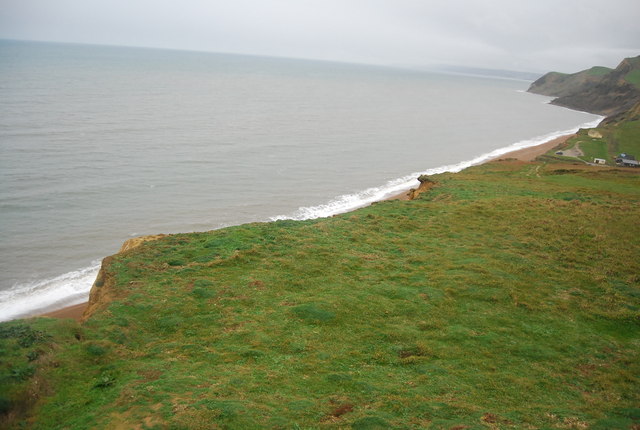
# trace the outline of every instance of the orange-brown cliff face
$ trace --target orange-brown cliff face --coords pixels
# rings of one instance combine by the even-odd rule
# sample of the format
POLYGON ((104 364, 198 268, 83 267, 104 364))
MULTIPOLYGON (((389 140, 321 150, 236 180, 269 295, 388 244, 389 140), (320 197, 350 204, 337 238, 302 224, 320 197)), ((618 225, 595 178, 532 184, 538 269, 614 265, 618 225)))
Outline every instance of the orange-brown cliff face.
POLYGON ((428 191, 435 186, 436 186, 436 182, 432 180, 426 175, 421 175, 418 179, 420 183, 419 187, 416 189, 412 189, 408 192, 408 196, 409 200, 413 200, 417 198, 421 194, 428 191))
MULTIPOLYGON (((96 310, 104 306, 113 300, 113 288, 114 278, 109 268, 114 256, 108 256, 102 260, 101 268, 91 289, 88 303, 82 316, 82 321, 86 321, 96 310)), ((129 251, 137 247, 146 242, 157 240, 167 235, 162 234, 137 237, 126 240, 123 244, 120 250, 116 255, 129 251)))

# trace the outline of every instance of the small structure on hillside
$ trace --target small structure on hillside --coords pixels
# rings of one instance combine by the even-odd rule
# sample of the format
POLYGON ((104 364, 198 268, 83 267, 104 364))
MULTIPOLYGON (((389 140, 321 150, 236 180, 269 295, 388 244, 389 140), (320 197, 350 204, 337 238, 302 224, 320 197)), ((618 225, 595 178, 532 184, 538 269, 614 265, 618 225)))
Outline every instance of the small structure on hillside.
POLYGON ((593 161, 594 164, 604 165, 606 164, 606 160, 601 158, 594 158, 593 161))
POLYGON ((620 162, 616 161, 616 162, 619 166, 626 167, 640 167, 640 162, 636 161, 638 160, 633 160, 623 159, 620 162))
POLYGON ((626 153, 621 153, 615 158, 616 165, 624 167, 640 167, 640 163, 637 161, 633 155, 626 153))
POLYGON ((637 161, 633 155, 626 153, 621 153, 615 158, 616 165, 624 167, 640 167, 640 163, 637 161))
POLYGON ((588 136, 592 138, 600 139, 603 137, 601 133, 594 129, 589 129, 588 132, 588 136))

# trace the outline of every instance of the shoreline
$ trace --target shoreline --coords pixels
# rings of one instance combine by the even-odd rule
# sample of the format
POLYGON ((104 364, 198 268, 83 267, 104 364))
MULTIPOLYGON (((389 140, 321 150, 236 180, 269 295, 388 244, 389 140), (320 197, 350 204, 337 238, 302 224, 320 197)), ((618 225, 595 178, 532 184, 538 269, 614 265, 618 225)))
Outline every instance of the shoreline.
MULTIPOLYGON (((494 161, 509 159, 514 159, 523 162, 530 162, 535 160, 535 158, 546 153, 554 148, 563 144, 569 139, 577 135, 573 133, 554 138, 540 144, 511 151, 489 159, 479 164, 483 164, 494 161)), ((410 190, 406 190, 399 194, 393 195, 384 199, 385 200, 409 200, 409 194, 410 190)))
POLYGON ((538 145, 515 150, 494 158, 493 158, 487 162, 501 159, 512 158, 521 161, 530 162, 535 160, 538 156, 542 155, 556 147, 564 143, 569 139, 577 135, 573 133, 555 138, 538 145))
POLYGON ((84 302, 79 304, 69 306, 59 309, 50 311, 42 314, 36 315, 33 317, 46 317, 62 319, 67 319, 71 318, 79 322, 85 310, 88 305, 88 302, 84 302))
MULTIPOLYGON (((493 161, 508 159, 513 159, 524 162, 531 162, 537 157, 562 144, 576 134, 567 134, 533 146, 514 150, 488 160, 481 164, 493 161)), ((73 319, 77 321, 81 321, 82 316, 89 302, 86 302, 74 305, 36 315, 33 317, 46 317, 64 319, 73 319)), ((409 189, 399 194, 389 197, 383 200, 409 200, 409 189)))

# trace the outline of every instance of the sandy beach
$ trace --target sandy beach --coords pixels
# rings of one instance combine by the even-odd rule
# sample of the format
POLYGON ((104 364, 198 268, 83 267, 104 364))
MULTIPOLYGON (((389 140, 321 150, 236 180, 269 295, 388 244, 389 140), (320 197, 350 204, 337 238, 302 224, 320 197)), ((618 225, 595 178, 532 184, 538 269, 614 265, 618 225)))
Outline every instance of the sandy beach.
POLYGON ((88 304, 88 302, 70 306, 57 310, 45 313, 39 316, 64 319, 67 318, 71 318, 79 321, 84 311, 88 304))
POLYGON ((537 157, 544 154, 554 148, 562 144, 575 135, 574 133, 569 135, 565 135, 536 146, 525 148, 507 153, 497 158, 500 159, 513 158, 522 161, 533 161, 537 157))
MULTIPOLYGON (((521 149, 507 153, 490 161, 498 159, 515 159, 521 161, 528 162, 532 161, 538 156, 544 154, 550 150, 560 145, 575 135, 565 135, 536 146, 521 149)), ((57 310, 45 313, 39 316, 55 318, 72 318, 79 322, 88 303, 83 303, 67 307, 57 310)), ((396 199, 403 200, 408 200, 408 193, 404 192, 400 194, 387 199, 392 200, 396 199)))

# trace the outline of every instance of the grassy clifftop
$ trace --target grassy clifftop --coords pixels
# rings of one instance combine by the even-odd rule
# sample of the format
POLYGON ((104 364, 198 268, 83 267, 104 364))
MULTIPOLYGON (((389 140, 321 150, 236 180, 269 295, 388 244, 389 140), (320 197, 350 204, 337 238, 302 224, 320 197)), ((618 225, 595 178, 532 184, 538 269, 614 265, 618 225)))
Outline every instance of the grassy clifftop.
POLYGON ((640 176, 633 170, 598 168, 569 164, 499 161, 452 174, 433 175, 436 186, 413 201, 390 201, 332 218, 300 222, 288 221, 245 225, 212 232, 167 236, 109 258, 97 288, 105 289, 90 318, 83 324, 44 318, 0 324, 0 406, 8 428, 169 428, 173 429, 244 428, 440 428, 475 429, 490 428, 627 429, 640 423, 640 239, 640 176))

